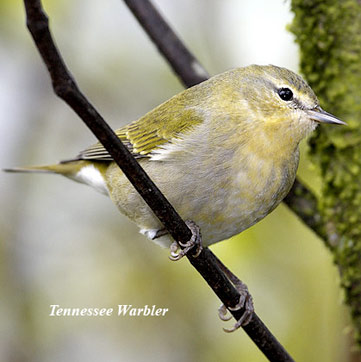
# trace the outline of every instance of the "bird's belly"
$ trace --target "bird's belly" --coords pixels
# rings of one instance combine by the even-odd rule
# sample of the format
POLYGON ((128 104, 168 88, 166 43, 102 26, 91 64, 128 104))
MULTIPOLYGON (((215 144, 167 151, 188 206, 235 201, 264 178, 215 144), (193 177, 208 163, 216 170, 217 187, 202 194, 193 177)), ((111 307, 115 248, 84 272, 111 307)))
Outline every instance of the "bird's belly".
POLYGON ((250 227, 266 216, 275 209, 287 194, 294 181, 295 175, 295 167, 274 167, 270 166, 269 168, 258 169, 253 172, 248 169, 247 172, 240 172, 232 184, 227 193, 219 194, 212 198, 212 194, 209 195, 209 202, 203 207, 204 211, 194 215, 194 220, 198 223, 201 228, 204 244, 209 245, 231 237, 250 227))
MULTIPOLYGON (((231 200, 228 204, 225 204, 223 208, 218 209, 213 207, 212 214, 212 219, 208 216, 198 215, 198 223, 201 228, 204 244, 209 245, 229 238, 237 234, 250 227, 269 214, 281 201, 283 197, 276 194, 274 198, 270 197, 260 198, 259 200, 250 202, 248 198, 236 197, 231 200)), ((212 207, 211 202, 209 207, 212 207)))

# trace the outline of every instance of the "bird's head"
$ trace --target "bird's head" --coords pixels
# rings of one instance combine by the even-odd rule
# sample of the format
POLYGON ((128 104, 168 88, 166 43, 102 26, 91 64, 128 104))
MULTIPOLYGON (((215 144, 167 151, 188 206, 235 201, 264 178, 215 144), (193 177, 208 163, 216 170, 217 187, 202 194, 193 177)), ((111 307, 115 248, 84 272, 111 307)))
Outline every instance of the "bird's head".
POLYGON ((319 123, 342 124, 346 124, 344 122, 332 115, 324 111, 320 106, 317 97, 309 85, 298 75, 287 69, 271 65, 266 66, 252 65, 247 67, 235 69, 233 74, 237 79, 237 92, 241 92, 241 98, 243 101, 242 109, 246 107, 249 118, 248 122, 256 127, 259 127, 270 133, 276 132, 278 136, 283 135, 292 135, 292 137, 297 143, 311 132, 319 123))

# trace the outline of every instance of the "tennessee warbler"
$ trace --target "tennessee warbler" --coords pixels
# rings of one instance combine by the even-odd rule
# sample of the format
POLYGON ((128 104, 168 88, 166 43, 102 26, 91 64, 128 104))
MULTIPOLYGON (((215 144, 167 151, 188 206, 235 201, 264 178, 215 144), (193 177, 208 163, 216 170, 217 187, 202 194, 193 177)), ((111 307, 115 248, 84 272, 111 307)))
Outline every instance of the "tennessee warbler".
MULTIPOLYGON (((294 181, 299 159, 298 143, 321 123, 346 124, 337 118, 321 109, 317 98, 312 90, 301 77, 286 69, 270 65, 266 66, 251 65, 247 67, 230 70, 182 92, 157 107, 138 120, 117 130, 117 134, 182 217, 194 221, 200 226, 204 245, 209 245, 228 238, 248 228, 269 214, 286 196, 294 181)), ((172 242, 171 238, 162 231, 162 225, 129 182, 101 144, 97 143, 81 152, 76 158, 53 165, 10 169, 6 171, 35 172, 47 172, 60 174, 76 181, 87 184, 110 197, 122 213, 126 215, 140 227, 140 232, 162 245, 169 246, 172 242)))

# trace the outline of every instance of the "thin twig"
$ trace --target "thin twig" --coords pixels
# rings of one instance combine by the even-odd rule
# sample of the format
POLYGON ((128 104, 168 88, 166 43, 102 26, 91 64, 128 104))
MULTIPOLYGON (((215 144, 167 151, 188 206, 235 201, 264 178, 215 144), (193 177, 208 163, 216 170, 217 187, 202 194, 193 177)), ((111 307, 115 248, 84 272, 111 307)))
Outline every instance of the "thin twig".
POLYGON ((328 238, 325 226, 325 222, 322 216, 318 210, 317 199, 315 195, 309 190, 306 187, 303 183, 298 180, 296 180, 292 188, 289 193, 283 201, 300 219, 322 239, 327 240, 328 238))
MULTIPOLYGON (((201 253, 205 255, 201 259, 197 258, 188 258, 190 262, 203 277, 217 295, 221 301, 228 300, 238 301, 239 295, 237 291, 233 287, 229 289, 229 284, 224 284, 223 278, 226 278, 219 267, 218 258, 206 247, 201 253)), ((290 362, 294 361, 288 353, 275 337, 258 316, 254 312, 251 322, 245 326, 241 326, 247 334, 267 358, 270 362, 290 362)), ((234 311, 230 310, 230 312, 237 321, 243 316, 243 309, 234 311)), ((235 304, 224 304, 228 307, 235 304)))
POLYGON ((189 50, 185 47, 183 43, 168 24, 150 1, 136 0, 124 0, 124 1, 145 31, 157 47, 161 53, 169 63, 171 67, 186 87, 190 87, 203 81, 208 79, 209 75, 205 69, 189 50))
MULTIPOLYGON (((44 62, 48 69, 55 93, 67 103, 80 117, 104 146, 141 195, 161 221, 176 241, 187 242, 190 238, 190 231, 180 217, 150 179, 100 115, 80 91, 62 59, 54 43, 48 27, 48 19, 43 10, 40 0, 24 0, 27 17, 27 25, 44 62)), ((192 264, 203 277, 226 306, 234 306, 239 299, 239 294, 223 273, 219 269, 216 258, 208 248, 204 248, 201 254, 196 258, 188 257, 192 264)), ((270 361, 294 361, 264 325, 255 313, 251 322, 244 328, 256 344, 270 361)), ((238 320, 243 311, 236 311, 234 315, 238 320)))

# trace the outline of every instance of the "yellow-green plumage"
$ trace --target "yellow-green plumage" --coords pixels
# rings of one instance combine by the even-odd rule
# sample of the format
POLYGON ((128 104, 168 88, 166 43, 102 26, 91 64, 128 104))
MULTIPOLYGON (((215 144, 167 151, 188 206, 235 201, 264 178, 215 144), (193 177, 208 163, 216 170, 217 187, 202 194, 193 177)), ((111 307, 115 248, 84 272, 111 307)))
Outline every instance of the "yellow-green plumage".
MULTIPOLYGON (((298 75, 286 69, 273 66, 253 66, 235 69, 216 76, 175 96, 136 121, 116 131, 118 136, 138 159, 142 166, 184 219, 193 220, 200 226, 204 244, 208 245, 230 237, 249 227, 270 213, 285 197, 294 181, 298 164, 298 143, 317 126, 317 122, 343 123, 336 118, 322 111, 312 90, 298 75), (281 99, 281 89, 290 89, 293 95, 291 100, 281 99)), ((75 159, 51 166, 34 169, 55 172, 88 184, 109 195, 118 208, 141 228, 142 232, 152 239, 162 226, 99 142, 82 152, 75 159)), ((165 245, 170 245, 171 241, 167 235, 156 240, 165 245)))

